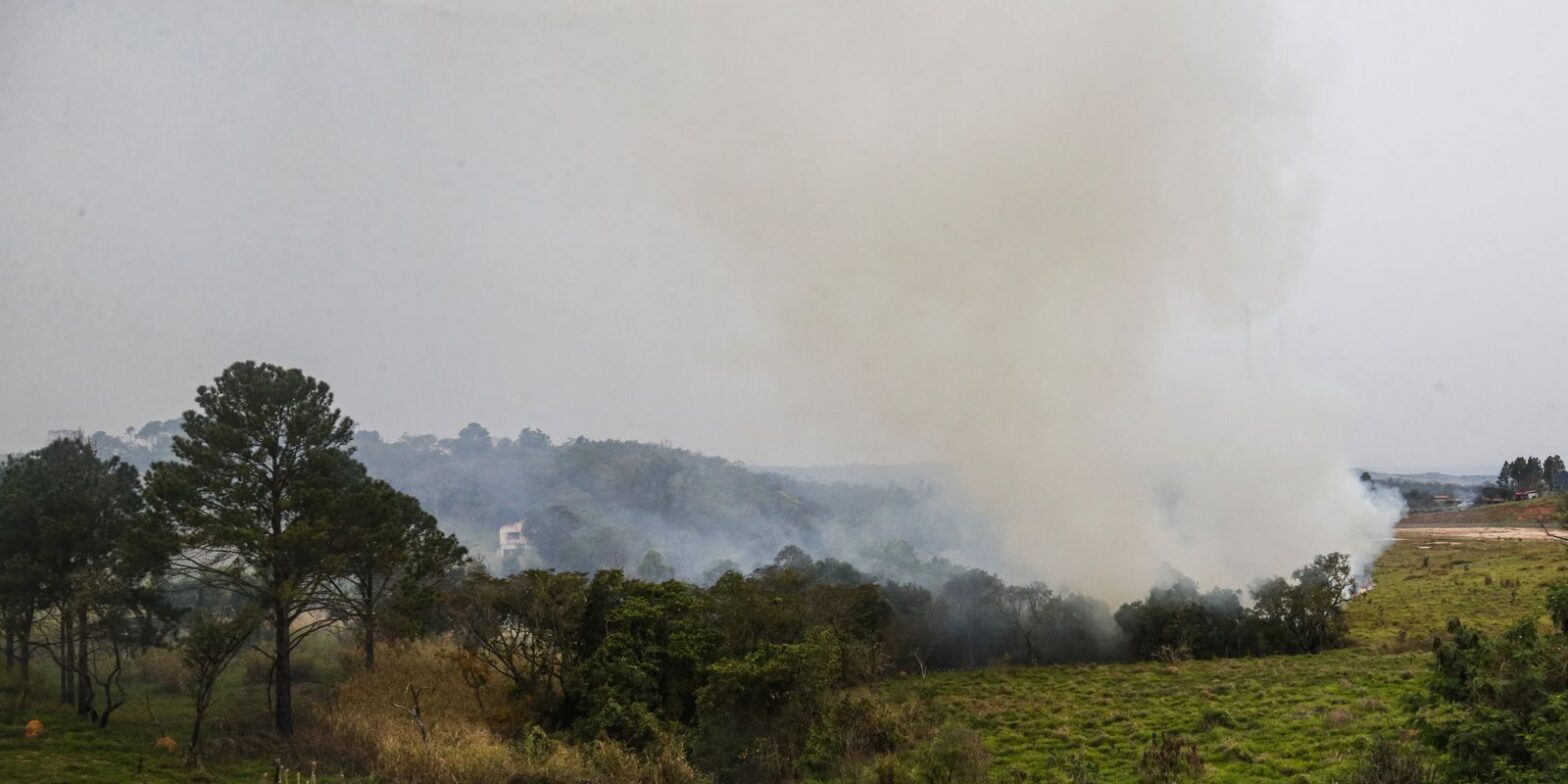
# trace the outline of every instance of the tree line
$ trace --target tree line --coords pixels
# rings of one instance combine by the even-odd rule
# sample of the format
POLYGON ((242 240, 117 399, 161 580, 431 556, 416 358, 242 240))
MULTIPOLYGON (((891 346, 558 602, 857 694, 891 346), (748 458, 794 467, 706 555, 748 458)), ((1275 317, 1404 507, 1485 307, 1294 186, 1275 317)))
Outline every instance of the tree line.
MULTIPOLYGON (((781 548, 792 544, 816 553, 834 553, 892 577, 933 586, 960 570, 937 559, 909 557, 916 553, 951 553, 976 563, 992 560, 993 544, 973 532, 988 530, 961 504, 948 502, 939 486, 918 479, 870 484, 811 481, 668 445, 614 439, 556 438, 532 427, 504 435, 470 422, 454 437, 406 434, 394 438, 361 428, 349 444, 369 474, 418 499, 422 508, 440 519, 443 529, 490 554, 499 526, 526 520, 529 544, 509 562, 489 562, 493 572, 545 567, 583 572, 611 568, 633 571, 652 550, 681 578, 708 582, 728 569, 767 563, 781 548)), ((92 433, 86 438, 101 452, 146 469, 154 462, 174 460, 173 439, 183 431, 182 420, 173 419, 126 430, 123 434, 92 433)))
POLYGON ((1275 654, 1308 654, 1339 646, 1349 636, 1343 606, 1355 595, 1356 587, 1348 557, 1340 552, 1314 558, 1313 562, 1292 572, 1293 581, 1276 576, 1251 588, 1252 606, 1243 605, 1240 591, 1217 588, 1201 594, 1193 581, 1178 577, 1169 587, 1151 589, 1146 599, 1123 605, 1115 615, 1133 657, 1146 659, 1219 658, 1275 654))
POLYGON ((1537 491, 1555 489, 1562 478, 1568 478, 1563 459, 1558 455, 1552 455, 1543 459, 1535 456, 1520 456, 1503 463, 1495 483, 1496 488, 1506 491, 1532 490, 1537 491))

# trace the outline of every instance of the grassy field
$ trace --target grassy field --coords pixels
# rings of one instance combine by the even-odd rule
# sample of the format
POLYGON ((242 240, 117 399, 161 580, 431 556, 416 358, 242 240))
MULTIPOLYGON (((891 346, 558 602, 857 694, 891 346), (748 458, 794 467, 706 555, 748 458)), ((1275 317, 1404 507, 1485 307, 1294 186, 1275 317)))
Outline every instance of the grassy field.
POLYGON ((1376 589, 1353 601, 1350 613, 1355 645, 1321 655, 1189 662, 1174 666, 1153 663, 975 671, 893 682, 888 692, 931 702, 933 709, 977 728, 994 756, 993 779, 1006 782, 1019 773, 1059 781, 1075 758, 1097 766, 1103 782, 1136 781, 1135 764, 1146 741, 1156 731, 1183 731, 1198 743, 1211 782, 1341 782, 1359 756, 1377 737, 1398 735, 1407 723, 1401 707, 1405 696, 1420 688, 1430 657, 1430 639, 1453 617, 1496 631, 1523 617, 1544 617, 1542 585, 1568 571, 1568 547, 1541 541, 1456 541, 1448 543, 1401 539, 1391 547, 1375 568, 1376 589))
MULTIPOLYGON (((239 661, 225 674, 218 703, 210 710, 204 732, 207 762, 204 772, 196 773, 182 763, 180 751, 172 753, 154 745, 161 734, 172 737, 182 752, 189 736, 192 713, 190 700, 171 684, 162 684, 142 667, 134 666, 127 682, 127 702, 112 715, 109 727, 100 730, 54 699, 56 671, 45 661, 35 674, 32 706, 24 710, 15 708, 13 683, 0 690, 0 782, 38 784, 118 784, 122 782, 271 782, 274 768, 275 736, 270 734, 263 686, 246 682, 244 665, 239 661), (23 737, 27 721, 42 721, 46 733, 40 738, 23 737)), ((313 676, 327 682, 338 677, 332 652, 338 644, 325 636, 306 642, 315 653, 306 655, 319 672, 313 676)), ((325 683, 306 683, 296 701, 305 704, 325 694, 325 683)))
MULTIPOLYGON (((980 730, 993 757, 992 780, 1008 783, 1019 773, 1059 781, 1075 758, 1098 766, 1101 782, 1134 781, 1134 765, 1150 734, 1160 730, 1185 732, 1199 744, 1210 782, 1339 782, 1375 737, 1399 734, 1406 725, 1401 703, 1425 678, 1431 637, 1452 617, 1495 631, 1522 617, 1542 617, 1543 584, 1568 576, 1568 549, 1555 542, 1413 538, 1397 540, 1375 567, 1376 588, 1350 605, 1353 647, 1314 656, 1188 662, 1173 666, 1155 663, 988 670, 898 679, 882 687, 889 695, 920 700, 936 715, 956 718, 980 730)), ((51 701, 47 684, 36 690, 35 708, 18 712, 6 697, 0 708, 0 782, 269 782, 278 743, 268 734, 263 691, 245 680, 243 665, 232 669, 208 729, 213 742, 207 773, 193 776, 174 755, 154 748, 160 725, 183 746, 190 725, 187 699, 150 676, 129 682, 129 699, 105 731, 95 730, 51 701), (30 718, 43 721, 48 734, 35 740, 22 737, 30 718)), ((322 636, 310 654, 319 682, 339 678, 335 642, 322 636)), ((314 696, 296 699, 305 706, 320 698, 326 687, 313 684, 314 696)), ((296 761, 316 758, 295 748, 296 761)))

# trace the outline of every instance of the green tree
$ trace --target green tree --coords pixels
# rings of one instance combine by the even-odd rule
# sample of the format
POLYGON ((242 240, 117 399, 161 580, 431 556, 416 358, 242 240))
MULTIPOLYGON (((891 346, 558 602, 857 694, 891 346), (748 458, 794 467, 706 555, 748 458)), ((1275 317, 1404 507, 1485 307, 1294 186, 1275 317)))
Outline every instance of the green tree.
POLYGON ((1559 455, 1553 455, 1546 458, 1542 464, 1543 480, 1547 489, 1555 489, 1558 482, 1558 477, 1562 475, 1565 469, 1563 458, 1559 455))
POLYGON ((586 578, 578 573, 528 570, 500 580, 481 573, 470 576, 458 591, 448 597, 449 610, 463 647, 475 655, 483 664, 512 683, 514 690, 537 718, 555 716, 564 695, 566 675, 580 658, 585 630, 586 578))
POLYGON ((1061 613, 1061 601, 1044 583, 1034 582, 1026 585, 1006 586, 992 595, 993 609, 1012 630, 1022 648, 1021 661, 1026 664, 1037 664, 1036 649, 1042 637, 1061 613))
POLYGON ((290 654, 308 634, 331 623, 329 619, 298 624, 302 617, 323 607, 334 561, 332 518, 334 495, 358 477, 349 451, 353 422, 334 407, 330 387, 296 369, 241 361, 227 368, 211 385, 197 388, 197 408, 183 414, 183 435, 173 439, 178 462, 157 462, 149 474, 149 494, 156 508, 178 524, 187 547, 183 565, 204 582, 242 595, 247 601, 264 609, 273 632, 272 651, 275 729, 283 736, 294 732, 290 654))
POLYGON ((184 633, 177 642, 176 651, 191 676, 186 685, 194 707, 191 735, 185 753, 186 761, 199 767, 201 763, 200 751, 201 733, 205 718, 212 704, 218 679, 239 652, 254 635, 258 619, 255 612, 247 610, 225 615, 202 611, 188 619, 184 633))
POLYGON ((1256 614, 1283 649, 1298 653, 1313 653, 1340 644, 1348 633, 1348 627, 1344 617, 1343 606, 1354 595, 1355 587, 1347 554, 1333 553, 1316 557, 1312 563, 1294 571, 1295 585, 1276 577, 1253 589, 1256 614))
POLYGON ((331 570, 339 577, 326 583, 329 604, 336 614, 352 622, 360 638, 365 666, 372 670, 375 665, 375 644, 390 605, 403 613, 423 611, 434 603, 436 585, 442 577, 461 563, 467 552, 453 537, 441 531, 435 518, 424 511, 416 499, 379 480, 363 478, 337 497, 333 525, 335 560, 331 570))
POLYGON ((9 457, 0 471, 0 613, 0 620, 5 624, 7 668, 17 667, 20 681, 17 703, 21 708, 29 705, 33 654, 36 647, 34 637, 41 616, 51 602, 47 571, 39 552, 43 546, 42 525, 36 497, 30 484, 35 478, 27 468, 34 456, 9 457))
POLYGON ((1520 485, 1528 489, 1541 489, 1545 476, 1543 464, 1539 457, 1529 456, 1519 478, 1520 485))
POLYGON ((59 698, 104 724, 117 705, 115 697, 124 654, 155 636, 156 627, 168 613, 152 584, 164 573, 175 547, 171 530, 144 513, 137 471, 116 458, 100 459, 90 444, 79 438, 60 438, 43 448, 8 461, 0 485, 0 552, 7 553, 0 584, 10 628, 22 638, 22 669, 29 669, 34 625, 45 610, 52 611, 57 640, 49 650, 60 669, 59 698), (105 702, 96 703, 100 684, 105 702))
POLYGON ((840 645, 832 628, 816 628, 798 643, 766 644, 745 657, 716 662, 709 670, 707 683, 697 692, 698 720, 696 751, 724 781, 771 782, 792 779, 812 725, 838 682, 840 645))
POLYGON ((580 663, 568 677, 567 689, 572 701, 568 707, 574 733, 587 740, 605 736, 638 748, 648 748, 665 736, 664 729, 695 720, 695 695, 718 648, 721 631, 714 626, 703 590, 686 583, 671 581, 653 583, 627 579, 616 570, 599 571, 589 584, 580 663))

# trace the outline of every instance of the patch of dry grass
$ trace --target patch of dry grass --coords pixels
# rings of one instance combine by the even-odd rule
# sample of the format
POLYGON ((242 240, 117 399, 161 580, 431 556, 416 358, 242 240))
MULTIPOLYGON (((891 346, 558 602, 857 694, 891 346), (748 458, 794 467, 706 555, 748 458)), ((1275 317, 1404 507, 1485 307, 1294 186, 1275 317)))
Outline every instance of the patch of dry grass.
POLYGON ((505 738, 495 732, 479 706, 502 704, 504 695, 494 686, 483 687, 478 695, 463 678, 449 642, 437 638, 388 649, 378 659, 376 670, 357 672, 341 684, 331 704, 321 715, 321 735, 308 743, 380 779, 437 784, 510 784, 524 782, 540 784, 689 784, 703 780, 686 761, 679 743, 672 742, 649 756, 640 756, 608 740, 573 746, 551 738, 536 728, 523 732, 520 739, 505 738), (414 708, 410 685, 419 691, 419 713, 429 735, 424 736, 408 711, 414 708))

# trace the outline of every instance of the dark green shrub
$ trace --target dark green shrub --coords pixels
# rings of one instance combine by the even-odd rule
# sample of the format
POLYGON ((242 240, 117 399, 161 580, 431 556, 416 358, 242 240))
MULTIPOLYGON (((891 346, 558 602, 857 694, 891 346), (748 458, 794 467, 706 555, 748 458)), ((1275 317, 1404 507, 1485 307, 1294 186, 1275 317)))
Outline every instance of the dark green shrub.
POLYGON ((710 667, 707 684, 697 692, 698 729, 695 746, 699 758, 724 781, 768 782, 793 779, 811 728, 837 681, 840 668, 838 639, 832 631, 818 628, 798 644, 767 644, 744 658, 721 660, 710 667))
POLYGON ((1560 632, 1568 634, 1568 581, 1558 581, 1549 585, 1546 602, 1553 624, 1560 632))
POLYGON ((1568 638, 1563 635, 1539 636, 1534 619, 1525 619, 1501 636, 1491 638, 1451 620, 1446 637, 1438 639, 1428 693, 1415 699, 1416 723, 1425 741, 1443 754, 1441 769, 1447 778, 1461 782, 1558 782, 1568 777, 1568 638))

